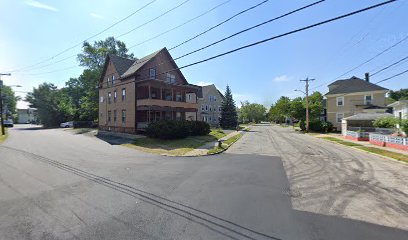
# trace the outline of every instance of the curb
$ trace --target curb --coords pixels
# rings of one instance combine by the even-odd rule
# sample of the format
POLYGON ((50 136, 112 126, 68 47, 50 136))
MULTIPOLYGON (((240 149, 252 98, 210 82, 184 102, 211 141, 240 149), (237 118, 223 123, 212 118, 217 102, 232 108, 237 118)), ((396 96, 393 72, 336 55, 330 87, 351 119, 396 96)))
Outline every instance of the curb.
MULTIPOLYGON (((362 152, 378 156, 379 157, 389 160, 407 165, 408 165, 408 163, 404 161, 399 160, 389 157, 367 151, 354 146, 347 146, 340 143, 335 142, 333 141, 327 140, 317 137, 315 137, 315 138, 323 140, 326 142, 328 142, 339 145, 349 148, 355 149, 356 150, 360 150, 358 151, 362 152)), ((364 147, 363 144, 362 146, 364 147)))

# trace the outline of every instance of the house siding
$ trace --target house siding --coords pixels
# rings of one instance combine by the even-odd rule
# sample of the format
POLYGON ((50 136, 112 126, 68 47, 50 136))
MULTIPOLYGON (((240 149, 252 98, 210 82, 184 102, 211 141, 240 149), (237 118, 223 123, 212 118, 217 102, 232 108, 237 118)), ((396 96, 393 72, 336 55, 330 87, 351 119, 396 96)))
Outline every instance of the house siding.
POLYGON ((367 92, 344 94, 330 95, 326 95, 327 101, 327 121, 332 123, 337 130, 341 130, 341 123, 342 122, 338 123, 336 117, 337 113, 344 113, 344 118, 354 115, 358 113, 363 112, 364 108, 368 106, 364 102, 364 95, 372 95, 372 103, 370 104, 381 107, 386 107, 385 95, 386 91, 377 91, 375 92, 367 92), (337 106, 337 96, 344 96, 344 106, 337 106))
POLYGON ((208 86, 203 86, 202 89, 203 93, 203 97, 198 99, 198 120, 201 121, 205 121, 209 123, 210 125, 214 126, 218 126, 219 124, 219 119, 221 116, 221 111, 219 111, 219 107, 223 106, 222 105, 223 96, 221 95, 215 86, 216 85, 210 85, 208 86), (210 101, 210 96, 212 97, 212 101, 210 101), (214 96, 216 97, 216 101, 214 101, 214 96), (202 106, 204 106, 204 110, 203 111, 202 106), (210 105, 211 107, 211 112, 210 109, 210 105))

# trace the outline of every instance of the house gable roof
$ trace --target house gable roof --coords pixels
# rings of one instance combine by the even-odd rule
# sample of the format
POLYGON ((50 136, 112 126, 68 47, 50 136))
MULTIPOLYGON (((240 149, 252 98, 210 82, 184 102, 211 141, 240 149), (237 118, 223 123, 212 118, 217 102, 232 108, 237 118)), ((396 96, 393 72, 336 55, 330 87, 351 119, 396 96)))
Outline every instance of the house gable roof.
POLYGON ((134 74, 147 63, 161 52, 164 48, 163 48, 144 57, 138 60, 134 61, 134 63, 130 66, 128 68, 122 75, 121 73, 121 77, 124 78, 134 74))
POLYGON ((385 91, 389 90, 378 85, 372 83, 353 76, 352 78, 348 79, 338 80, 328 85, 328 86, 332 88, 326 95, 335 94, 350 93, 361 92, 380 91, 382 90, 385 91))
POLYGON ((109 56, 111 61, 118 73, 120 75, 124 74, 135 61, 137 61, 138 60, 133 60, 121 57, 116 55, 110 54, 109 56))

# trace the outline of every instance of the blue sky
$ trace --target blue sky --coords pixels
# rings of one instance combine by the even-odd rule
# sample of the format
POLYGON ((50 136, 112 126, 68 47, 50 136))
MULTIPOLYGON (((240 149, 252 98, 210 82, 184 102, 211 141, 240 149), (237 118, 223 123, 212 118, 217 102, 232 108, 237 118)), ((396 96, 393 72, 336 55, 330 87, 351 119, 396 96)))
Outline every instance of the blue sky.
MULTIPOLYGON (((304 83, 298 80, 308 77, 317 79, 311 83, 311 89, 326 93, 328 84, 340 75, 408 35, 407 20, 408 5, 407 0, 401 0, 389 5, 342 20, 272 41, 201 64, 182 70, 189 82, 195 84, 214 83, 223 92, 227 84, 231 86, 236 102, 247 100, 264 104, 268 106, 283 95, 293 98, 300 95, 293 89, 304 89, 304 83)), ((0 0, 0 9, 8 9, 0 14, 0 72, 4 72, 36 63, 80 42, 98 32, 151 1, 151 0, 126 1, 122 0, 73 0, 69 1, 31 0, 0 0)), ((175 11, 120 38, 127 46, 131 46, 178 25, 222 3, 227 2, 215 10, 178 29, 146 43, 130 49, 137 57, 141 57, 163 47, 171 47, 240 11, 263 0, 190 0, 175 11)), ((323 3, 293 15, 253 30, 176 62, 180 66, 247 44, 371 5, 383 1, 365 0, 328 0, 323 3)), ((301 0, 271 0, 261 6, 194 40, 171 52, 172 56, 176 57, 233 33, 313 2, 301 0)), ((13 72, 11 77, 1 77, 6 84, 20 84, 24 87, 19 91, 29 91, 42 82, 53 82, 61 88, 70 77, 77 77, 82 71, 74 57, 49 66, 28 71, 13 72)), ((90 41, 99 40, 111 36, 117 36, 157 16, 185 0, 158 0, 143 10, 90 41)), ((408 40, 385 54, 347 75, 363 77, 365 72, 373 72, 408 55, 408 40)), ((380 85, 393 90, 408 87, 408 73, 380 85)), ((371 78, 373 83, 408 69, 408 61, 371 78)), ((82 47, 77 47, 44 64, 52 63, 80 52, 82 47)))

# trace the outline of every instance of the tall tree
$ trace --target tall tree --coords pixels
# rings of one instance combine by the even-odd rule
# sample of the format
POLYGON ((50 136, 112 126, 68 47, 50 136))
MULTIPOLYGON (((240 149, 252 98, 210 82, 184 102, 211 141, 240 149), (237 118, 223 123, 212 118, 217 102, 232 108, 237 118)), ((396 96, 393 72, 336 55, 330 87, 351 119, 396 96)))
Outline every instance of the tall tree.
POLYGON ((7 118, 15 117, 16 113, 16 109, 17 101, 20 100, 20 97, 16 96, 15 93, 11 87, 7 86, 2 86, 2 97, 4 105, 3 108, 5 110, 3 110, 7 118))
POLYGON ((323 97, 321 93, 319 92, 315 92, 309 96, 309 106, 310 120, 319 120, 319 118, 323 111, 323 97))
POLYGON ((250 121, 258 123, 263 120, 265 119, 266 109, 262 104, 252 103, 248 103, 250 102, 246 101, 241 103, 241 114, 240 118, 244 121, 242 122, 250 121))
POLYGON ((44 126, 48 127, 52 127, 59 126, 60 123, 71 119, 74 112, 74 108, 69 100, 69 97, 65 89, 59 89, 53 84, 48 83, 40 84, 38 88, 34 88, 32 92, 28 93, 26 99, 30 103, 30 107, 37 108, 38 117, 44 126))
POLYGON ((238 120, 235 102, 233 99, 232 93, 229 86, 227 85, 225 94, 225 98, 222 104, 221 113, 220 126, 225 129, 235 129, 238 125, 238 120))
POLYGON ((282 96, 276 103, 272 105, 269 111, 268 116, 270 120, 276 122, 280 123, 285 121, 285 117, 286 118, 291 116, 291 102, 289 98, 284 96, 282 96))
POLYGON ((401 89, 397 91, 392 91, 392 89, 389 93, 389 98, 390 98, 395 101, 404 100, 408 100, 408 88, 404 88, 406 89, 401 89))
POLYGON ((133 54, 128 54, 128 50, 124 42, 117 40, 112 37, 108 37, 106 40, 96 41, 92 44, 84 41, 82 53, 78 54, 78 58, 80 65, 86 68, 78 78, 71 78, 66 84, 67 91, 70 101, 75 106, 74 116, 74 120, 85 120, 89 121, 98 119, 98 90, 97 88, 102 72, 103 65, 106 58, 107 54, 114 54, 125 58, 134 59, 133 54))
POLYGON ((104 40, 96 41, 92 45, 88 42, 83 42, 83 52, 77 55, 79 61, 81 66, 85 67, 88 69, 101 71, 107 54, 113 54, 125 58, 134 59, 134 54, 128 54, 128 50, 125 43, 121 41, 117 40, 113 37, 109 37, 104 40))
POLYGON ((298 120, 305 120, 306 114, 305 106, 304 101, 305 100, 300 97, 296 97, 298 98, 293 99, 290 104, 290 116, 298 120))

